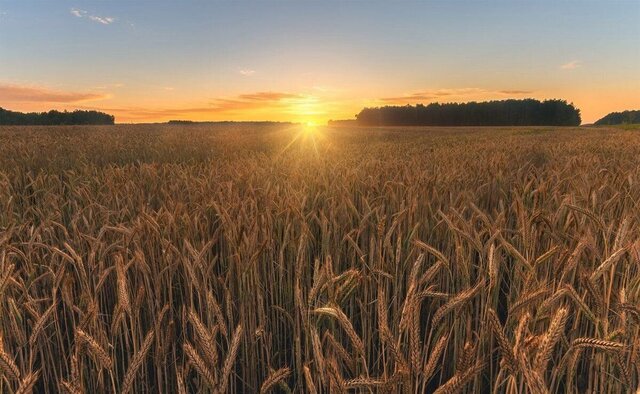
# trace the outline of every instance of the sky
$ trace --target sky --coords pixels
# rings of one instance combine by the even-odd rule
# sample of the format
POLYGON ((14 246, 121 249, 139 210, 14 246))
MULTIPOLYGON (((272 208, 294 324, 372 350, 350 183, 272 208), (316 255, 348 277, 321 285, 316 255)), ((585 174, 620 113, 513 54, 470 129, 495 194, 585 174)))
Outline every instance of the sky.
POLYGON ((581 109, 583 123, 590 123, 613 111, 640 109, 640 0, 624 1, 332 1, 176 1, 0 0, 0 108, 24 111, 95 109, 115 114, 117 122, 156 122, 174 119, 207 120, 267 120, 323 123, 330 119, 351 119, 364 107, 439 102, 463 102, 513 98, 564 99, 581 109))

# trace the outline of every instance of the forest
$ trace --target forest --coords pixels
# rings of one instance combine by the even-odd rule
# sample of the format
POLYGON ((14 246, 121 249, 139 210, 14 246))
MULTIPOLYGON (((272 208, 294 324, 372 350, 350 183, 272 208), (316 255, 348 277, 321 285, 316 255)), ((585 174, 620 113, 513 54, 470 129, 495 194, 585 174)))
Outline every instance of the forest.
POLYGON ((629 110, 627 111, 617 112, 613 112, 600 119, 593 124, 597 125, 606 125, 629 124, 640 124, 640 110, 629 110))
POLYGON ((556 99, 541 101, 533 99, 526 99, 520 100, 510 99, 497 101, 458 103, 434 103, 426 105, 421 104, 400 106, 388 106, 364 109, 356 116, 358 125, 371 126, 496 126, 534 126, 538 125, 571 126, 581 125, 580 110, 563 100, 556 99))
POLYGON ((0 107, 0 125, 112 125, 115 121, 115 117, 105 113, 97 111, 76 110, 71 112, 67 111, 63 111, 51 110, 47 112, 41 112, 25 113, 7 110, 0 107))

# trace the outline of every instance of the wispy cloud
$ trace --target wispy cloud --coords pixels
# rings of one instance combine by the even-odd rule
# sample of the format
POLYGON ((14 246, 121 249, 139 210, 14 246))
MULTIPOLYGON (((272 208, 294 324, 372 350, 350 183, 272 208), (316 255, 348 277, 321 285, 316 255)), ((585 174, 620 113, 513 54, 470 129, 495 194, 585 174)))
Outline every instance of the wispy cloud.
POLYGON ((106 25, 113 23, 115 20, 115 18, 111 17, 102 17, 90 15, 89 18, 90 20, 106 25))
POLYGON ((247 94, 242 94, 238 96, 239 100, 258 102, 262 102, 279 101, 285 99, 292 99, 301 98, 305 96, 298 94, 278 92, 273 92, 269 91, 267 92, 259 92, 247 94))
POLYGON ((239 70, 239 73, 244 76, 253 76, 256 72, 255 70, 249 69, 243 69, 239 70))
POLYGON ((400 96, 386 97, 379 99, 382 101, 390 103, 402 104, 407 103, 415 103, 423 101, 443 100, 460 98, 462 99, 477 96, 519 95, 532 93, 532 91, 526 90, 492 90, 470 87, 472 88, 456 88, 434 89, 428 89, 400 96))
POLYGON ((124 87, 125 85, 124 83, 116 82, 118 83, 114 83, 103 85, 95 86, 94 89, 97 89, 102 90, 115 88, 115 89, 124 87))
POLYGON ((582 62, 578 60, 574 60, 567 63, 561 65, 560 68, 564 70, 572 70, 582 66, 582 62))
POLYGON ((534 92, 531 90, 501 90, 497 92, 500 93, 508 95, 522 95, 531 94, 534 92))
POLYGON ((86 11, 75 8, 72 8, 70 11, 71 14, 79 18, 80 18, 84 17, 87 13, 86 11))
POLYGON ((87 18, 92 21, 105 25, 108 25, 116 21, 116 18, 108 16, 101 16, 90 14, 89 15, 88 11, 76 8, 71 8, 70 13, 74 16, 80 18, 87 18))
POLYGON ((55 90, 44 87, 27 85, 5 84, 0 84, 0 101, 5 102, 39 102, 62 103, 74 103, 109 98, 108 94, 88 92, 76 92, 55 90))
POLYGON ((474 88, 451 88, 449 89, 429 89, 403 95, 404 96, 386 97, 381 99, 382 101, 391 102, 411 102, 432 100, 439 98, 455 96, 464 96, 486 92, 484 89, 474 88))
POLYGON ((245 110, 258 111, 262 110, 277 111, 283 113, 290 112, 291 108, 295 108, 302 105, 308 101, 311 96, 300 94, 285 92, 277 92, 268 91, 264 92, 259 92, 242 94, 232 97, 220 98, 216 98, 204 105, 187 107, 169 108, 145 108, 141 107, 123 108, 89 108, 101 110, 118 114, 130 119, 165 119, 175 117, 187 117, 197 114, 208 114, 213 116, 221 114, 225 114, 225 116, 242 114, 245 110))

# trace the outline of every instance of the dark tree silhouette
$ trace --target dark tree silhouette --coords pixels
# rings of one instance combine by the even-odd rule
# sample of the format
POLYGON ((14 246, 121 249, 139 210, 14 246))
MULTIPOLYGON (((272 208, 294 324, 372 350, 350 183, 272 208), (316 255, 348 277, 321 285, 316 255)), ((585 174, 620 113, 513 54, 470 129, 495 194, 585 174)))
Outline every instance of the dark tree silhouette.
POLYGON ((420 125, 443 126, 528 126, 541 125, 576 126, 581 123, 580 112, 577 108, 563 100, 558 99, 542 101, 531 99, 518 100, 510 99, 511 100, 461 103, 433 103, 426 106, 421 104, 401 106, 389 106, 374 108, 366 108, 356 115, 358 124, 370 126, 387 126, 420 125))
POLYGON ((629 124, 640 124, 640 110, 629 110, 627 111, 619 112, 615 112, 611 113, 600 119, 593 124, 597 125, 606 125, 629 124))
POLYGON ((0 107, 0 125, 113 125, 115 120, 114 116, 104 113, 96 111, 88 111, 78 110, 70 112, 66 111, 62 112, 54 110, 48 112, 36 113, 24 113, 6 110, 0 107))

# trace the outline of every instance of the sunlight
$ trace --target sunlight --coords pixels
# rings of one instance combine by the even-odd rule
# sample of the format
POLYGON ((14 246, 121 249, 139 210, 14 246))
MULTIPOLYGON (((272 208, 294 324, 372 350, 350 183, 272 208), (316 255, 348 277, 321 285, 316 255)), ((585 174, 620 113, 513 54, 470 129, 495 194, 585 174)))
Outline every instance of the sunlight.
POLYGON ((319 125, 316 121, 310 120, 301 123, 303 133, 306 134, 316 134, 318 131, 319 125))
POLYGON ((324 130, 317 121, 311 120, 301 121, 295 129, 296 131, 293 133, 292 138, 282 150, 279 154, 283 154, 295 145, 304 148, 304 147, 313 149, 316 158, 319 158, 319 144, 325 140, 324 130))
POLYGON ((301 96, 287 100, 286 108, 286 112, 291 115, 292 119, 309 128, 317 126, 322 122, 326 122, 327 110, 324 103, 320 101, 319 97, 309 95, 303 96, 301 96))

